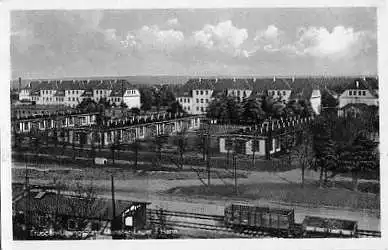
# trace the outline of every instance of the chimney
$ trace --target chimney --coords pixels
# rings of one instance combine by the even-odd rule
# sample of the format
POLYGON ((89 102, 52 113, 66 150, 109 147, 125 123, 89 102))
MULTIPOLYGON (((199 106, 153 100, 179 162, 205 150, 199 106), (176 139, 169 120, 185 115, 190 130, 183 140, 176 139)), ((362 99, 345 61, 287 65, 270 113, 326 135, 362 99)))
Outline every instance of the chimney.
POLYGON ((215 82, 217 83, 218 82, 218 78, 215 78, 215 82))
POLYGON ((256 82, 256 78, 253 78, 253 82, 256 82))
POLYGON ((199 79, 199 82, 201 82, 201 76, 199 79))
POLYGON ((19 87, 18 91, 20 92, 21 90, 21 77, 19 77, 18 80, 18 86, 19 84, 18 88, 19 87))
POLYGON ((359 86, 359 81, 356 81, 356 87, 358 90, 359 86))
POLYGON ((295 79, 294 75, 292 78, 292 82, 294 83, 295 79))
POLYGON ((273 77, 273 82, 277 81, 276 80, 276 76, 273 77))
POLYGON ((363 80, 366 81, 366 77, 364 75, 363 80))
POLYGON ((236 82, 236 78, 234 76, 233 81, 236 82))

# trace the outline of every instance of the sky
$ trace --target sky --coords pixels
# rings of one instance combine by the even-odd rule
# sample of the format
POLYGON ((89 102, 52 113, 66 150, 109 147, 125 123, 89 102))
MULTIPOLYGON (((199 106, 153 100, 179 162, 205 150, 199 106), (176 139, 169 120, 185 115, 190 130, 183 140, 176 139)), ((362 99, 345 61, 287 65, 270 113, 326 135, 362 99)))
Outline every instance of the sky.
POLYGON ((223 76, 228 75, 251 76, 362 75, 377 74, 377 20, 375 8, 351 8, 258 8, 236 9, 174 9, 122 10, 47 10, 11 11, 11 58, 12 78, 45 78, 107 76, 152 75, 223 76))

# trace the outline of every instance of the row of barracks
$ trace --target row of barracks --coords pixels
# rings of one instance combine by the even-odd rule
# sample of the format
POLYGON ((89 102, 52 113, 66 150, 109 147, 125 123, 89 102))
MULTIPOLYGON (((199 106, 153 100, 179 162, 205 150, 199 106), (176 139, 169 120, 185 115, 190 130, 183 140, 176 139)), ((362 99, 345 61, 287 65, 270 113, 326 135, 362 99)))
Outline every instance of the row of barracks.
MULTIPOLYGON (((58 142, 66 142, 70 144, 102 147, 117 144, 124 144, 133 142, 136 139, 146 139, 161 135, 171 135, 184 129, 191 131, 198 130, 205 120, 203 116, 194 115, 174 114, 147 115, 130 117, 123 119, 102 119, 99 113, 64 113, 62 114, 36 116, 12 120, 12 126, 13 134, 21 134, 26 136, 39 134, 48 137, 55 137, 58 142)), ((236 153, 268 158, 272 155, 282 152, 285 148, 283 141, 286 136, 291 137, 293 146, 298 145, 298 133, 314 120, 314 117, 290 117, 290 118, 275 120, 269 120, 255 126, 248 127, 230 132, 212 133, 211 136, 216 139, 220 153, 236 153)), ((214 120, 205 122, 212 126, 218 126, 214 120)))
POLYGON ((27 136, 32 135, 41 135, 49 137, 55 137, 58 142, 67 142, 72 144, 102 146, 106 146, 118 143, 124 144, 133 142, 136 139, 144 139, 161 135, 171 135, 184 129, 191 130, 199 129, 201 122, 201 117, 197 115, 171 114, 149 115, 130 117, 123 119, 105 119, 98 113, 70 113, 66 114, 61 114, 42 116, 37 116, 20 119, 16 119, 12 121, 12 134, 23 135, 27 136))
POLYGON ((219 151, 222 153, 235 153, 249 155, 255 154, 255 156, 269 159, 271 155, 275 155, 289 149, 286 147, 293 147, 300 144, 302 140, 302 131, 310 124, 314 121, 314 116, 309 117, 291 117, 287 119, 283 119, 263 122, 263 123, 254 127, 248 127, 244 129, 219 136, 219 151), (286 139, 290 141, 288 143, 284 143, 286 139))

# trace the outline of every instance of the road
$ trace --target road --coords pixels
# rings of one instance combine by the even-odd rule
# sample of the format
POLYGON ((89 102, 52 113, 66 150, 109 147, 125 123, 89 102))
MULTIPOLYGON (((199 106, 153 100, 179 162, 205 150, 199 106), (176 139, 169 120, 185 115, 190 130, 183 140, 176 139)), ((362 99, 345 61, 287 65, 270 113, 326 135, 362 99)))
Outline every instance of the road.
MULTIPOLYGON (((218 215, 222 215, 225 205, 230 204, 232 200, 214 199, 210 200, 198 198, 189 198, 175 195, 159 194, 161 192, 177 186, 184 186, 201 185, 200 181, 196 179, 173 180, 148 178, 123 180, 121 179, 115 180, 116 199, 143 201, 151 202, 151 208, 162 208, 170 210, 199 213, 218 215)), ((294 208, 296 222, 300 223, 306 215, 312 215, 354 220, 359 221, 359 229, 370 230, 380 230, 380 212, 376 210, 360 211, 356 211, 342 208, 312 207, 297 205, 292 205, 260 199, 255 201, 251 200, 247 202, 263 206, 290 208, 294 208)), ((298 182, 300 177, 299 169, 281 173, 259 172, 250 172, 249 177, 245 179, 239 179, 239 183, 259 183, 270 182, 275 183, 294 182, 298 182)), ((98 179, 92 182, 99 188, 102 197, 110 198, 110 181, 98 179)), ((30 181, 33 184, 48 184, 52 181, 35 179, 30 181)), ((308 172, 305 179, 314 179, 316 177, 314 172, 308 172)), ((13 168, 23 168, 24 164, 13 162, 13 168)), ((67 167, 49 166, 50 169, 70 169, 67 167)), ((222 181, 218 179, 212 179, 212 184, 222 184, 222 181)), ((70 168, 75 171, 79 171, 82 169, 70 168)), ((89 184, 90 180, 84 182, 89 184)), ((81 171, 87 171, 86 168, 81 171)), ((227 180, 229 183, 233 180, 227 180)), ((243 200, 234 200, 240 202, 243 200)))

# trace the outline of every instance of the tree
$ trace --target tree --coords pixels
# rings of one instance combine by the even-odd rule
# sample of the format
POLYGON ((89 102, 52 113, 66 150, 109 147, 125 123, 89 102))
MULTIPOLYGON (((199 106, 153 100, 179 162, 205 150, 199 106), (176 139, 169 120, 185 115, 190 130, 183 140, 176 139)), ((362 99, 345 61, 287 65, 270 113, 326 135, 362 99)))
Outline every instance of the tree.
POLYGON ((324 181, 326 184, 327 178, 327 174, 329 170, 334 171, 338 171, 336 170, 337 162, 337 157, 335 145, 332 139, 331 135, 330 130, 326 121, 320 118, 313 126, 313 134, 314 132, 313 141, 313 149, 317 163, 320 168, 320 186, 322 187, 324 181))
POLYGON ((141 148, 141 145, 138 139, 136 137, 133 142, 129 145, 129 149, 134 153, 134 169, 137 169, 138 165, 139 152, 141 148))
POLYGON ((379 166, 375 152, 376 144, 365 136, 364 134, 360 133, 353 142, 352 144, 345 148, 340 157, 341 166, 342 165, 348 169, 352 174, 354 186, 353 188, 356 192, 358 189, 358 180, 360 172, 375 171, 379 168, 379 166))
POLYGON ((186 152, 188 144, 187 131, 188 130, 184 129, 183 130, 178 132, 176 136, 174 136, 173 141, 176 146, 177 146, 177 150, 180 157, 179 166, 180 164, 180 169, 183 169, 184 157, 184 153, 186 152))
POLYGON ((140 88, 141 100, 141 109, 147 111, 151 109, 154 101, 154 98, 153 93, 151 89, 147 87, 143 88, 140 88))
POLYGON ((242 120, 246 121, 251 124, 257 124, 264 119, 265 114, 263 110, 262 109, 261 104, 257 99, 252 97, 247 99, 243 102, 243 111, 241 116, 242 120))
POLYGON ((93 100, 89 98, 85 98, 87 99, 83 99, 76 107, 76 109, 82 112, 88 113, 91 112, 96 112, 97 110, 97 103, 93 100))
POLYGON ((302 171, 301 172, 301 184, 303 189, 305 182, 305 170, 311 166, 312 166, 314 162, 313 141, 312 134, 309 128, 305 130, 302 130, 299 134, 300 140, 301 138, 299 146, 294 148, 293 151, 300 166, 302 171))
POLYGON ((128 105, 124 102, 123 101, 120 103, 120 107, 124 109, 128 108, 128 105))
POLYGON ((167 111, 168 112, 175 114, 178 113, 186 113, 186 110, 185 112, 182 106, 178 101, 175 101, 171 103, 167 111))
POLYGON ((134 107, 130 109, 130 112, 133 113, 131 114, 136 116, 140 115, 140 109, 136 107, 134 107))
POLYGON ((161 160, 162 158, 162 152, 163 146, 167 143, 168 137, 164 135, 158 135, 154 137, 153 142, 155 149, 158 154, 158 159, 161 160))

